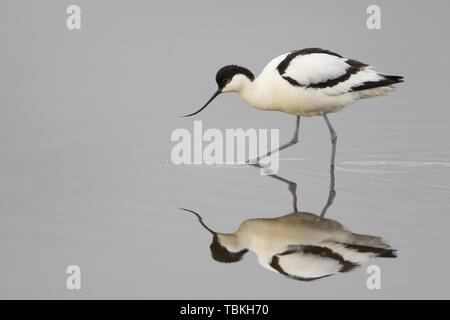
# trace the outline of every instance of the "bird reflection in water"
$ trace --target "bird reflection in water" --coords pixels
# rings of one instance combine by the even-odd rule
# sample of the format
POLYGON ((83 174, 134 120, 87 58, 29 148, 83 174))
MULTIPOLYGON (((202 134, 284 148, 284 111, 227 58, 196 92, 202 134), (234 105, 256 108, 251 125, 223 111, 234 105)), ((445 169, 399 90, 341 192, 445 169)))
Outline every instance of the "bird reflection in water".
POLYGON ((213 238, 210 247, 212 258, 218 262, 229 263, 240 261, 248 251, 254 252, 260 265, 267 269, 295 280, 310 281, 330 276, 337 273, 350 271, 375 257, 390 258, 396 258, 396 250, 391 248, 381 237, 354 233, 346 228, 339 222, 324 217, 327 210, 333 202, 335 196, 334 183, 334 166, 332 166, 330 174, 330 186, 328 199, 322 211, 319 215, 307 212, 297 211, 297 187, 295 183, 276 175, 268 176, 287 184, 292 195, 294 212, 275 218, 254 218, 243 221, 235 232, 231 233, 216 232, 207 226, 199 214, 189 209, 181 209, 195 215, 202 226, 212 234, 213 238))

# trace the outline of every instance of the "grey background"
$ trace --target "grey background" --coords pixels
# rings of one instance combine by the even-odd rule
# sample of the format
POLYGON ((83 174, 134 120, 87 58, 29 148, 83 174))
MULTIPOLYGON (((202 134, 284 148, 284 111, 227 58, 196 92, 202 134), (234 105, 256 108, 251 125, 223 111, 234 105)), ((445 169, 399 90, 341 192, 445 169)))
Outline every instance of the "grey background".
MULTIPOLYGON (((450 29, 448 1, 375 1, 382 9, 382 30, 371 31, 366 28, 366 7, 374 1, 218 1, 2 1, 0 15, 0 298, 273 298, 299 299, 320 298, 449 298, 449 201, 450 191, 449 64, 450 48, 446 32, 450 29), (244 167, 173 166, 170 161, 170 133, 180 127, 192 129, 193 119, 180 119, 180 115, 197 110, 215 90, 214 75, 219 66, 236 62, 258 73, 270 59, 289 50, 314 46, 323 47, 375 65, 379 70, 405 76, 406 81, 394 95, 360 102, 330 117, 338 134, 336 183, 337 198, 326 216, 339 221, 355 232, 384 236, 399 252, 399 259, 371 261, 382 268, 382 289, 370 291, 366 289, 366 266, 352 272, 309 283, 296 282, 262 269, 252 253, 239 263, 231 265, 218 264, 209 257, 209 237, 191 216, 178 212, 178 206, 197 210, 214 229, 229 232, 250 217, 276 217, 290 212, 290 198, 285 186, 244 167), (74 2, 82 7, 82 31, 66 30, 66 7, 74 2), (65 287, 67 265, 76 264, 82 268, 82 291, 69 291, 65 287)), ((282 160, 280 175, 298 183, 302 210, 319 213, 328 193, 329 134, 321 118, 302 119, 300 144, 282 154, 282 159, 298 158, 294 161, 282 160)), ((233 94, 218 98, 201 116, 205 128, 280 128, 282 140, 290 138, 294 118, 280 113, 262 113, 248 107, 233 94)))

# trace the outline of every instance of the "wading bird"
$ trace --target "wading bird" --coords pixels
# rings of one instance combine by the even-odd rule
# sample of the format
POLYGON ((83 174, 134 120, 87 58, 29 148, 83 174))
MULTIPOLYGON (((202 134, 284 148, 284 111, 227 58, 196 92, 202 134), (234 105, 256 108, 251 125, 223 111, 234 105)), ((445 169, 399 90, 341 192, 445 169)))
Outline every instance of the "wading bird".
POLYGON ((331 165, 334 166, 337 136, 326 114, 339 111, 346 106, 360 99, 384 95, 388 93, 394 89, 394 84, 403 82, 403 77, 383 74, 376 71, 369 65, 353 59, 348 59, 336 53, 318 48, 307 48, 278 56, 268 63, 259 76, 255 78, 254 74, 246 68, 235 65, 228 65, 221 68, 216 74, 217 90, 204 106, 195 112, 184 116, 188 117, 196 114, 205 109, 208 104, 221 93, 236 92, 247 104, 261 110, 280 111, 296 116, 295 130, 292 139, 278 148, 260 156, 256 160, 287 148, 297 143, 299 134, 300 116, 323 116, 331 135, 332 146, 331 165))

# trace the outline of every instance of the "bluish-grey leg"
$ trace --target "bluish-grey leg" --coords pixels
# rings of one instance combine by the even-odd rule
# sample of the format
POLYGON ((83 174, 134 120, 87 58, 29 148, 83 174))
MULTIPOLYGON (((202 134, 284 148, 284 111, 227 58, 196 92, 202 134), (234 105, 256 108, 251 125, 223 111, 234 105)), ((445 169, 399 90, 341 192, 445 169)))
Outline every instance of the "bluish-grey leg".
POLYGON ((329 196, 325 205, 321 213, 321 217, 325 217, 324 216, 327 210, 332 204, 336 195, 335 186, 335 158, 337 139, 337 135, 325 113, 323 116, 330 132, 332 145, 332 148, 330 164, 330 181, 329 196))
POLYGON ((273 153, 278 152, 298 143, 299 139, 300 116, 296 116, 296 121, 295 130, 292 139, 288 142, 282 145, 278 148, 267 153, 263 155, 258 156, 256 159, 247 161, 247 163, 253 164, 258 163, 259 163, 259 159, 269 156, 273 153))
POLYGON ((335 164, 335 158, 337 139, 337 135, 328 118, 326 114, 323 115, 323 116, 330 132, 332 145, 331 159, 330 164, 333 168, 335 164))

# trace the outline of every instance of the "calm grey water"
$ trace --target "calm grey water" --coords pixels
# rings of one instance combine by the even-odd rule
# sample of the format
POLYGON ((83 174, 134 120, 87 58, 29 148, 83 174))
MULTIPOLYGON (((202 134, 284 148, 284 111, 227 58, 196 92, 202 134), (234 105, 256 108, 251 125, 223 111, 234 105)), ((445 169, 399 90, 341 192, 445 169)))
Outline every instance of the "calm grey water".
MULTIPOLYGON (((288 1, 263 4, 257 1, 213 3, 209 1, 76 1, 82 10, 82 30, 70 31, 65 28, 66 10, 71 1, 3 1, 0 13, 1 70, 0 87, 0 298, 275 298, 298 299, 325 298, 449 298, 450 228, 450 118, 448 82, 450 48, 445 32, 449 29, 448 2, 419 3, 378 1, 382 11, 382 30, 369 31, 365 26, 367 1, 288 1), (275 218, 292 212, 291 195, 285 185, 244 166, 175 166, 170 162, 171 132, 177 128, 193 129, 193 120, 178 117, 199 108, 215 90, 214 74, 221 65, 232 63, 244 65, 258 73, 271 58, 288 50, 313 46, 324 47, 371 64, 388 73, 404 75, 406 80, 393 95, 362 101, 330 117, 339 137, 336 164, 336 198, 325 217, 338 221, 353 232, 381 236, 397 251, 398 259, 373 259, 356 270, 309 282, 294 281, 260 267, 254 254, 249 252, 240 263, 222 264, 211 259, 209 248, 212 236, 199 225, 195 217, 176 209, 182 207, 197 211, 212 229, 230 233, 248 218, 275 218), (78 264, 82 271, 82 290, 66 290, 66 266, 78 264), (366 267, 375 264, 381 268, 381 290, 368 290, 366 267)), ((279 175, 298 184, 299 210, 319 214, 328 197, 329 134, 321 118, 303 118, 300 128, 300 144, 282 153, 279 175)), ((235 96, 229 95, 220 98, 199 116, 205 128, 280 128, 282 141, 291 137, 294 117, 278 113, 262 113, 248 107, 235 96)))

